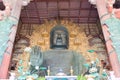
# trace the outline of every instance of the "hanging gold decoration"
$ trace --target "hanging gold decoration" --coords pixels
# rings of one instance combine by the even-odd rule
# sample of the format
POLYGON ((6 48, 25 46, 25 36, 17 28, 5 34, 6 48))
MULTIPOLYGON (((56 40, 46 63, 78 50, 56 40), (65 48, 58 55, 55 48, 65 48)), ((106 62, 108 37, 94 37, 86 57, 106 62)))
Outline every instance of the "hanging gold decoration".
POLYGON ((71 27, 71 28, 70 38, 74 38, 78 35, 77 34, 76 30, 75 30, 77 26, 71 22, 69 22, 71 27))
POLYGON ((79 39, 77 37, 74 42, 74 45, 78 45, 77 46, 81 45, 81 43, 79 39))
POLYGON ((41 39, 38 41, 38 45, 44 45, 45 43, 44 39, 41 39))
POLYGON ((42 32, 42 37, 49 37, 49 35, 47 31, 45 30, 46 31, 42 32))
POLYGON ((77 35, 78 34, 74 31, 73 30, 70 34, 70 38, 75 38, 77 35))

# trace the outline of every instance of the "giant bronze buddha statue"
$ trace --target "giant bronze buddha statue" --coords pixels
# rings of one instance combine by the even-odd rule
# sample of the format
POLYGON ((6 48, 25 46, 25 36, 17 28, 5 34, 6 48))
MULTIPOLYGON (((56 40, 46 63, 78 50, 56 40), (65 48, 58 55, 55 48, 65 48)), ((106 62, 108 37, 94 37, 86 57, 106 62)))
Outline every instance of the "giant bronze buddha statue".
MULTIPOLYGON (((70 67, 72 66, 74 71, 74 75, 78 75, 82 73, 83 73, 84 69, 83 65, 81 64, 84 64, 85 60, 84 61, 84 57, 76 52, 68 49, 69 39, 69 34, 67 29, 61 25, 58 25, 54 27, 53 28, 50 33, 50 48, 52 49, 44 51, 43 54, 43 64, 39 67, 43 66, 42 67, 46 66, 45 67, 49 66, 50 68, 50 75, 52 76, 57 75, 58 71, 58 70, 62 69, 65 73, 66 75, 70 75, 70 67)), ((36 51, 36 47, 34 52, 39 52, 39 49, 37 48, 38 51, 36 51)), ((34 54, 32 57, 35 56, 34 54)), ((42 61, 42 56, 41 59, 42 61)))

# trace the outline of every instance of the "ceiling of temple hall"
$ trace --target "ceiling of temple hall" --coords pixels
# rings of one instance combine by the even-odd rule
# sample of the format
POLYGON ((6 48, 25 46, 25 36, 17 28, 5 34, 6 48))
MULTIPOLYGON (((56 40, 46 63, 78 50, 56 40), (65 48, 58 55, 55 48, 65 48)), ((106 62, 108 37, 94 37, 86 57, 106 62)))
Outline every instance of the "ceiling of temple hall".
MULTIPOLYGON (((92 5, 87 1, 89 0, 31 0, 31 2, 26 6, 22 8, 20 19, 22 23, 39 24, 43 23, 45 19, 49 20, 53 20, 58 19, 62 20, 63 19, 67 20, 71 20, 77 23, 97 23, 95 22, 99 19, 98 16, 97 9, 92 5)), ((2 2, 0 0, 0 10, 4 10, 5 8, 2 2)))
POLYGON ((21 12, 21 14, 20 19, 22 23, 40 24, 44 22, 44 20, 51 20, 58 19, 62 20, 63 19, 67 20, 71 20, 77 23, 97 23, 95 22, 99 19, 98 16, 97 9, 92 5, 87 1, 89 0, 35 0, 31 1, 28 5, 29 6, 23 7, 23 8, 21 12))

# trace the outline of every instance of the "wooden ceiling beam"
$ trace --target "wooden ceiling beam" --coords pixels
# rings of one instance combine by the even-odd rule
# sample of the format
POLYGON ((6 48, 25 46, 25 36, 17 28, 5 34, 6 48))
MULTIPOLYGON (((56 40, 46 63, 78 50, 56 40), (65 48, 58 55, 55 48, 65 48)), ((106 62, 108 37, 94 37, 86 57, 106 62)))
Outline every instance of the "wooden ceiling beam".
POLYGON ((69 1, 69 5, 68 16, 69 16, 68 20, 70 20, 70 0, 69 1))
POLYGON ((40 18, 40 17, 37 5, 37 1, 35 0, 34 0, 35 2, 34 3, 37 11, 36 12, 38 16, 39 22, 40 23, 41 23, 40 18))
MULTIPOLYGON (((36 2, 45 2, 47 0, 36 0, 36 2)), ((58 0, 48 0, 48 2, 56 2, 58 0)), ((59 0, 62 1, 70 1, 68 0, 59 0)), ((34 2, 34 1, 35 0, 31 1, 34 2)))
POLYGON ((82 0, 80 0, 79 5, 80 3, 79 10, 79 20, 78 20, 80 23, 80 14, 82 2, 82 0))
MULTIPOLYGON (((82 24, 89 24, 87 23, 92 24, 96 24, 96 22, 75 22, 73 23, 82 24)), ((29 23, 34 24, 42 24, 42 21, 41 23, 35 22, 30 23, 32 22, 23 22, 23 24, 31 24, 29 23)))
MULTIPOLYGON (((63 8, 64 9, 60 8, 59 9, 59 10, 90 10, 90 9, 91 8, 65 8, 67 9, 63 8)), ((58 9, 59 8, 49 8, 47 9, 49 10, 58 10, 58 9)), ((37 9, 33 9, 27 8, 26 10, 31 10, 29 11, 33 10, 37 10, 37 9)), ((42 11, 46 10, 47 8, 40 8, 42 9, 38 9, 39 10, 44 10, 42 11)), ((93 11, 96 11, 96 9, 92 8, 91 10, 93 11)), ((24 11, 25 9, 21 10, 24 11)))
POLYGON ((92 5, 91 4, 89 12, 88 21, 89 21, 91 14, 92 5))
MULTIPOLYGON (((96 17, 94 16, 89 16, 91 17, 87 16, 79 16, 81 17, 77 16, 70 16, 70 17, 66 15, 67 16, 61 16, 59 17, 71 18, 80 18, 78 19, 85 18, 89 18, 87 17, 92 18, 96 19, 96 17)), ((33 19, 37 18, 40 19, 38 18, 42 19, 42 17, 30 17, 29 18, 33 18, 33 19)), ((55 18, 57 16, 48 16, 50 17, 45 17, 48 18, 55 18)), ((23 17, 23 16, 20 18, 28 18, 28 17, 23 17)))
MULTIPOLYGON (((57 20, 60 21, 60 11, 59 0, 57 0, 57 12, 58 10, 57 15, 57 20)), ((59 22, 58 21, 58 23, 59 23, 59 22)))
MULTIPOLYGON (((46 0, 47 12, 47 17, 49 18, 48 6, 48 0, 46 0)), ((49 19, 48 18, 48 20, 49 20, 49 19)))

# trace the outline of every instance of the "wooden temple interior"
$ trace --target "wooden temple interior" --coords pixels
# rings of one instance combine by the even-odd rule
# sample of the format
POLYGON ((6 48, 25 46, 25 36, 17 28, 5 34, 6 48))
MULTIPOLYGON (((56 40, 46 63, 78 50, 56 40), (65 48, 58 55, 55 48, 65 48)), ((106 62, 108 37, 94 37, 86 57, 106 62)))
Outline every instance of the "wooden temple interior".
MULTIPOLYGON (((99 20, 97 11, 95 7, 96 6, 91 5, 87 0, 63 0, 59 1, 55 0, 34 0, 36 1, 31 1, 28 6, 23 7, 22 10, 18 27, 13 54, 12 62, 11 65, 15 65, 20 59, 26 60, 27 62, 26 56, 28 55, 24 54, 24 48, 27 46, 31 46, 37 45, 41 47, 42 51, 50 50, 50 32, 52 28, 59 24, 59 23, 67 28, 69 33, 69 46, 68 50, 73 50, 78 52, 83 55, 88 63, 95 60, 97 57, 100 61, 104 60, 107 64, 109 71, 111 68, 109 62, 105 44, 103 35, 101 30, 101 26, 99 20), (88 52, 89 50, 93 50, 96 51, 92 53, 88 52)), ((26 63, 22 65, 26 65, 28 63, 26 63)))
MULTIPOLYGON (((16 76, 20 76, 20 73, 18 72, 19 66, 23 66, 24 67, 23 72, 27 71, 29 67, 30 54, 25 51, 25 48, 28 47, 32 48, 34 46, 39 46, 42 53, 43 52, 53 50, 55 50, 51 48, 51 39, 54 38, 52 34, 52 30, 55 31, 54 27, 59 26, 60 28, 60 26, 64 27, 67 31, 68 32, 67 37, 67 43, 66 41, 67 46, 68 47, 64 50, 73 51, 82 55, 85 60, 86 63, 91 64, 92 61, 94 61, 98 60, 99 64, 97 65, 100 66, 100 70, 101 74, 104 69, 108 71, 115 70, 115 66, 113 69, 113 62, 110 61, 111 59, 109 55, 110 52, 108 46, 105 36, 106 34, 103 29, 104 23, 103 25, 104 18, 109 15, 107 14, 102 15, 102 9, 97 9, 100 7, 98 3, 94 3, 98 5, 97 6, 93 4, 90 3, 91 0, 30 0, 30 4, 29 2, 27 6, 22 6, 21 9, 19 20, 17 26, 17 30, 13 47, 12 54, 9 67, 8 72, 12 72, 16 74, 16 76), (22 60, 24 64, 20 65, 20 64, 20 60, 22 60)), ((114 0, 116 1, 113 7, 117 9, 118 8, 120 8, 120 1, 118 0, 114 0), (119 3, 116 2, 118 1, 119 3)), ((2 1, 0 1, 0 10, 5 10, 5 7, 2 1)), ((101 3, 104 2, 104 0, 102 0, 101 3)), ((109 9, 108 12, 110 12, 109 9)), ((105 10, 104 8, 103 11, 105 10)))

